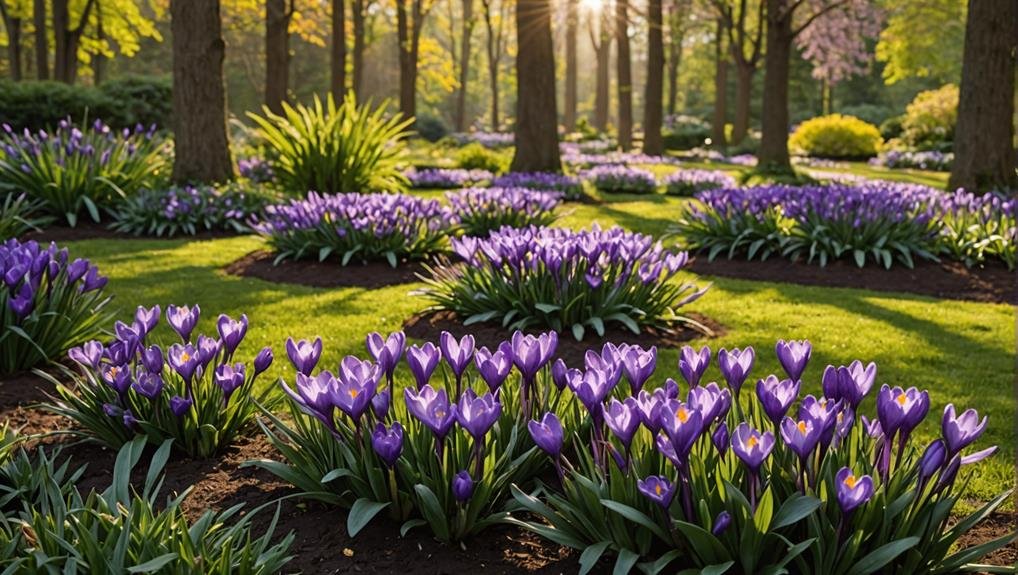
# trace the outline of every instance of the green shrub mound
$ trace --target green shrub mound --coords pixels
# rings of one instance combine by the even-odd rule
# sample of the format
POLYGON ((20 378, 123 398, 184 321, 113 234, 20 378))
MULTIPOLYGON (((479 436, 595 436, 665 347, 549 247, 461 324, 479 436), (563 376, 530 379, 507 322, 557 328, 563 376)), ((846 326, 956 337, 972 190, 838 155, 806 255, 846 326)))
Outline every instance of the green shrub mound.
POLYGON ((789 147, 796 153, 817 157, 845 159, 873 157, 878 153, 883 142, 879 129, 875 126, 855 117, 838 114, 832 114, 811 119, 801 123, 791 136, 789 142, 789 147))

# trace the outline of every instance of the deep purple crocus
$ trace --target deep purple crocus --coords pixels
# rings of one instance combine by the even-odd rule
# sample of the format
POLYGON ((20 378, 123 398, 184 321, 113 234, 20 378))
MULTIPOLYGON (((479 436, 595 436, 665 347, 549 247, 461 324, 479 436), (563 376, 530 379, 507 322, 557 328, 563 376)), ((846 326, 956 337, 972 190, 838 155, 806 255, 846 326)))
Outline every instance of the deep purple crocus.
POLYGON ((649 476, 637 481, 637 487, 641 494, 664 509, 669 509, 676 491, 676 486, 662 476, 649 476))
POLYGON ((273 364, 274 357, 272 348, 267 346, 260 350, 253 361, 254 373, 255 377, 264 372, 273 364))
POLYGON ((924 485, 936 472, 942 468, 946 460, 947 450, 946 444, 943 439, 936 439, 930 443, 924 452, 918 464, 919 481, 920 485, 924 485))
POLYGON ((296 392, 281 381, 280 383, 284 390, 295 402, 302 411, 320 420, 330 429, 334 429, 333 415, 335 408, 334 399, 338 382, 333 374, 327 370, 323 370, 313 377, 298 372, 295 381, 296 392))
POLYGON ((711 532, 715 537, 722 535, 729 527, 732 521, 732 515, 727 511, 721 511, 714 520, 711 532))
POLYGON ((732 435, 732 450, 754 474, 758 473, 761 466, 773 449, 775 442, 774 434, 768 431, 763 433, 751 428, 748 423, 742 422, 737 426, 732 435))
POLYGON ((758 380, 756 390, 757 396, 765 412, 774 425, 778 425, 798 396, 801 381, 788 379, 780 380, 774 375, 770 375, 764 380, 758 380))
POLYGON ((322 351, 322 339, 319 337, 312 343, 302 339, 296 342, 291 338, 287 338, 286 347, 287 354, 291 363, 299 373, 309 376, 319 361, 322 351))
POLYGON ((79 347, 72 348, 67 352, 70 359, 83 366, 91 367, 93 369, 98 369, 103 353, 103 347, 101 343, 93 340, 86 343, 79 347))
POLYGON ((723 376, 730 387, 734 390, 737 396, 755 363, 755 350, 751 347, 747 347, 742 350, 735 348, 729 351, 723 348, 719 351, 717 356, 719 367, 723 376))
POLYGON ((440 352, 432 343, 428 342, 419 347, 415 345, 409 346, 406 357, 407 363, 416 381, 416 385, 418 389, 422 389, 428 383, 440 360, 440 352))
POLYGON ((820 444, 826 446, 830 444, 835 434, 838 416, 841 412, 841 403, 822 397, 818 399, 810 394, 803 398, 798 410, 798 420, 810 419, 820 430, 820 444))
POLYGON ((424 384, 419 390, 408 388, 404 390, 406 404, 409 412, 431 430, 438 440, 443 440, 455 422, 455 414, 450 405, 447 392, 443 389, 437 391, 428 384, 424 384))
POLYGON ((164 385, 161 375, 157 373, 142 373, 133 384, 132 387, 138 394, 151 400, 155 399, 160 395, 164 385))
POLYGON ((199 365, 200 359, 197 349, 190 344, 183 345, 179 344, 175 344, 169 347, 167 355, 170 366, 187 382, 191 382, 193 376, 199 365))
POLYGON ((207 369, 208 364, 218 355, 222 347, 221 341, 204 335, 198 335, 196 348, 199 361, 199 366, 203 370, 207 369))
POLYGON ((728 427, 726 422, 721 422, 716 428, 711 438, 714 446, 722 457, 726 454, 730 443, 730 436, 728 427))
POLYGON ((244 384, 245 380, 245 365, 242 363, 237 363, 232 366, 227 363, 217 367, 214 373, 214 382, 222 390, 224 398, 224 403, 228 403, 232 394, 244 384))
POLYGON ((570 380, 577 376, 571 372, 580 373, 579 370, 568 368, 563 359, 559 358, 553 364, 551 368, 551 373, 553 384, 561 391, 567 387, 570 380))
POLYGON ((638 346, 629 346, 622 355, 622 365, 624 373, 630 385, 632 395, 635 396, 639 394, 643 386, 655 370, 657 357, 657 350, 656 346, 652 346, 649 350, 645 350, 638 346))
POLYGON ((141 351, 141 359, 144 366, 149 373, 161 373, 164 365, 163 354, 161 349, 157 346, 153 345, 141 351))
POLYGON ((381 391, 377 392, 371 400, 371 407, 375 417, 379 420, 385 419, 388 414, 391 402, 391 397, 387 388, 383 388, 381 391))
POLYGON ((458 381, 465 370, 469 365, 474 353, 475 345, 475 341, 473 336, 468 334, 457 340, 449 331, 443 331, 440 335, 440 346, 442 355, 452 370, 458 381))
POLYGON ((459 403, 452 406, 456 420, 462 428, 466 430, 476 441, 482 441, 484 437, 501 415, 501 404, 491 392, 479 397, 472 389, 467 389, 460 398, 459 403))
POLYGON ((845 467, 838 471, 835 478, 838 501, 843 513, 848 514, 869 500, 873 496, 874 487, 872 478, 867 475, 857 477, 849 467, 845 467))
POLYGON ((808 417, 797 421, 787 416, 782 421, 780 427, 781 436, 785 444, 803 461, 807 460, 819 443, 823 429, 819 423, 808 417))
POLYGON ((494 392, 498 390, 507 378, 513 366, 510 345, 506 342, 502 342, 493 354, 487 347, 481 347, 474 353, 474 362, 478 371, 490 390, 494 392))
POLYGON ((703 422, 701 413, 685 403, 672 399, 663 404, 660 414, 661 428, 667 436, 675 453, 676 458, 680 461, 685 461, 692 447, 703 431, 703 422))
POLYGON ((337 378, 338 383, 333 392, 333 403, 344 413, 351 418, 359 425, 359 420, 369 407, 370 403, 376 392, 378 384, 382 376, 382 370, 376 363, 369 361, 363 361, 353 356, 346 356, 341 363, 337 378))
POLYGON ((453 477, 452 484, 452 492, 455 499, 461 504, 466 503, 472 495, 474 490, 474 481, 467 470, 462 470, 453 477))
POLYGON ((705 346, 698 351, 694 350, 691 346, 684 346, 681 350, 678 367, 681 374, 688 384, 692 387, 699 385, 700 380, 709 366, 711 354, 709 347, 705 346))
POLYGON ((225 314, 221 314, 218 318, 217 323, 218 332, 227 357, 231 357, 246 335, 248 327, 248 319, 246 314, 242 314, 239 320, 234 320, 225 314))
POLYGON ((190 337, 199 319, 200 313, 200 308, 197 304, 194 307, 169 305, 166 311, 166 318, 171 327, 181 338, 185 343, 190 341, 190 337))
POLYGON ((564 439, 564 431, 558 418, 552 411, 544 414, 540 421, 532 420, 528 422, 528 429, 532 438, 536 444, 550 456, 555 460, 560 456, 564 439))
POLYGON ((905 391, 899 387, 891 388, 887 385, 883 385, 877 396, 877 414, 884 434, 890 439, 900 430, 906 436, 925 416, 929 408, 929 400, 928 393, 918 391, 914 386, 905 391))
POLYGON ((400 457, 403 448, 404 434, 402 426, 399 422, 394 422, 390 428, 386 429, 385 425, 381 423, 377 424, 371 438, 372 445, 373 449, 387 467, 392 468, 400 457))
POLYGON ((945 408, 942 420, 942 433, 947 445, 949 457, 952 457, 980 437, 985 430, 988 419, 985 415, 980 422, 978 414, 975 409, 968 409, 957 417, 953 404, 949 404, 945 408))
POLYGON ((870 391, 874 383, 877 371, 876 364, 872 362, 865 366, 859 360, 855 360, 848 366, 841 366, 837 368, 828 365, 822 377, 822 386, 825 396, 833 400, 842 400, 855 410, 863 399, 870 391))
POLYGON ((628 397, 623 401, 612 398, 604 409, 604 416, 606 424, 611 431, 620 441, 628 452, 634 436, 641 422, 637 401, 633 397, 628 397))
POLYGON ((812 347, 808 340, 792 341, 779 340, 776 345, 776 353, 779 361, 785 371, 791 380, 796 381, 800 379, 810 359, 812 347))
POLYGON ((169 403, 171 411, 175 417, 180 418, 187 414, 193 404, 193 400, 178 396, 172 396, 169 403))

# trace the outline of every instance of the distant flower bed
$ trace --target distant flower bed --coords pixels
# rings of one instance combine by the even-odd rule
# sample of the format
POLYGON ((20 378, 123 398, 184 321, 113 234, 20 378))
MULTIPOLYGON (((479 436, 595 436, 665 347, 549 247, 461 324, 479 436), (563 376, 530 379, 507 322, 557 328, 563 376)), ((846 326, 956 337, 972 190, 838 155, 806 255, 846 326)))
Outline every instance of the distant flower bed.
POLYGON ((583 194, 582 182, 579 177, 553 173, 537 172, 528 173, 520 172, 511 172, 496 178, 492 181, 492 187, 515 188, 526 188, 541 191, 552 191, 561 192, 566 199, 577 199, 583 194))
POLYGON ((940 253, 954 254, 970 265, 996 259, 1014 268, 1015 235, 1015 202, 990 195, 985 197, 943 193, 920 185, 883 182, 870 182, 859 185, 832 185, 796 187, 777 185, 752 188, 711 190, 697 194, 700 204, 687 206, 677 228, 692 248, 706 252, 711 260, 721 254, 731 258, 739 254, 752 259, 775 255, 825 264, 840 257, 850 259, 861 267, 868 261, 890 268, 894 261, 912 268, 916 259, 935 260, 940 253))
POLYGON ((912 169, 946 171, 950 171, 954 158, 954 154, 949 152, 929 151, 889 151, 869 161, 871 165, 881 166, 893 169, 912 169))
POLYGON ((441 251, 445 245, 447 232, 458 222, 452 212, 435 201, 402 194, 347 194, 327 195, 309 193, 306 199, 265 207, 264 215, 251 222, 252 228, 265 237, 277 254, 277 260, 311 258, 321 260, 336 256, 344 266, 352 260, 367 261, 385 261, 394 267, 403 259, 422 259, 441 251))
POLYGON ((619 324, 638 334, 644 326, 660 326, 679 318, 675 311, 704 293, 690 284, 678 284, 668 281, 688 262, 686 253, 667 251, 649 236, 628 232, 618 227, 607 230, 596 228, 576 232, 566 229, 533 227, 518 229, 505 227, 484 238, 466 237, 452 240, 452 249, 466 264, 450 264, 435 268, 426 288, 421 292, 439 308, 456 312, 467 324, 484 321, 498 322, 512 329, 551 329, 570 332, 579 340, 590 329, 603 336, 606 324, 619 324))
POLYGON ((104 310, 109 298, 103 292, 108 279, 100 275, 97 267, 84 258, 71 260, 68 251, 51 244, 45 248, 33 241, 26 242, 10 239, 0 245, 0 375, 7 375, 38 366, 47 361, 54 360, 68 348, 86 339, 99 336, 110 317, 104 310))
POLYGON ((565 164, 580 167, 620 166, 645 165, 674 165, 678 163, 677 159, 669 156, 653 156, 635 152, 620 152, 592 153, 581 151, 578 147, 562 153, 561 159, 565 164))
POLYGON ((581 173, 581 177, 591 182, 599 192, 607 193, 653 194, 657 189, 657 182, 654 174, 647 170, 619 165, 602 165, 581 173))
POLYGON ((254 183, 269 183, 275 181, 275 173, 270 163, 264 159, 259 157, 249 157, 238 160, 238 172, 241 177, 249 180, 254 183))
POLYGON ((736 183, 735 178, 722 171, 686 169, 681 169, 666 177, 664 181, 666 192, 670 195, 691 196, 698 192, 710 189, 735 187, 736 183))
POLYGON ((742 154, 731 156, 727 156, 718 151, 700 147, 689 150, 679 154, 678 158, 685 160, 701 162, 714 162, 751 167, 757 165, 758 161, 754 155, 750 154, 742 154))
POLYGON ((63 120, 52 134, 44 130, 16 132, 5 124, 0 135, 0 190, 27 194, 31 199, 39 201, 46 213, 63 218, 73 227, 84 212, 96 222, 101 220, 101 211, 110 207, 122 196, 130 197, 139 190, 154 185, 163 173, 168 164, 163 142, 156 134, 156 127, 114 130, 98 119, 89 126, 76 127, 68 120, 63 120))
POLYGON ((514 134, 510 132, 495 132, 473 131, 474 132, 456 133, 451 136, 461 145, 476 143, 488 148, 502 148, 514 145, 514 134))
POLYGON ((249 230, 247 222, 262 211, 273 200, 270 195, 263 193, 254 193, 236 185, 219 188, 200 185, 142 191, 134 197, 125 200, 112 211, 115 221, 110 228, 124 233, 159 236, 194 235, 203 231, 225 231, 241 233, 249 230))
POLYGON ((536 191, 525 188, 475 188, 446 193, 450 205, 466 235, 475 236, 485 236, 490 232, 506 226, 517 228, 533 225, 541 226, 550 224, 555 220, 554 209, 561 202, 562 194, 558 192, 536 191))
POLYGON ((407 171, 406 175, 413 188, 430 189, 452 189, 478 185, 491 180, 494 176, 490 171, 478 169, 469 170, 461 169, 428 168, 420 170, 412 169, 407 171))

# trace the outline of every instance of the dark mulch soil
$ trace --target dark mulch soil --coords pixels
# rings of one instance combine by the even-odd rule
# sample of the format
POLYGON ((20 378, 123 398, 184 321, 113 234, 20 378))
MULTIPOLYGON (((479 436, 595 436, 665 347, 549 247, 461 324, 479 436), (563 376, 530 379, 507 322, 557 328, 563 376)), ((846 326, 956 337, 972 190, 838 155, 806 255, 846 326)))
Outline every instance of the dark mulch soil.
MULTIPOLYGON (((678 325, 668 329, 647 328, 638 335, 621 326, 609 324, 604 337, 599 337, 592 329, 588 329, 582 341, 576 341, 568 331, 559 335, 557 354, 570 366, 579 366, 583 364, 583 356, 588 349, 600 349, 604 342, 627 343, 644 347, 657 346, 663 348, 676 348, 691 340, 707 335, 688 326, 678 325)), ((448 331, 458 338, 469 333, 474 335, 477 347, 486 346, 493 350, 501 342, 510 338, 512 333, 497 323, 482 323, 465 326, 453 311, 433 311, 416 315, 406 321, 403 327, 407 336, 427 341, 438 342, 441 332, 448 331)), ((714 338, 725 333, 725 328, 714 320, 696 313, 687 313, 689 317, 707 327, 714 338)), ((541 330, 530 330, 536 333, 541 330)))
POLYGON ((40 231, 31 231, 22 235, 22 240, 34 240, 41 243, 58 242, 56 243, 95 239, 180 239, 203 240, 237 236, 237 232, 227 231, 200 231, 194 235, 179 234, 171 237, 165 236, 134 235, 114 231, 107 228, 107 224, 97 223, 90 220, 82 220, 74 227, 68 227, 64 225, 55 225, 45 228, 40 231))
POLYGON ((352 262, 345 266, 334 260, 328 260, 321 262, 310 260, 285 260, 274 266, 275 254, 259 249, 226 266, 225 271, 232 275, 256 278, 271 282, 294 284, 316 287, 357 287, 372 288, 418 282, 417 274, 426 272, 420 263, 404 263, 394 268, 387 263, 377 262, 362 264, 352 262))
MULTIPOLYGON (((459 574, 481 569, 492 574, 527 573, 545 575, 576 572, 579 553, 545 541, 536 536, 509 526, 492 528, 461 546, 440 544, 432 538, 425 527, 412 530, 404 539, 398 536, 398 524, 378 518, 353 540, 345 534, 346 512, 315 503, 292 498, 283 501, 276 534, 277 538, 291 531, 297 536, 289 551, 296 557, 286 568, 285 573, 326 574, 364 573, 369 574, 459 574)), ((246 511, 270 503, 253 521, 258 532, 270 522, 278 498, 294 494, 293 489, 267 472, 254 467, 242 467, 247 460, 279 458, 262 435, 242 439, 218 458, 170 461, 165 470, 164 494, 177 493, 191 487, 190 497, 184 503, 185 512, 195 518, 207 509, 220 510, 244 502, 246 511)), ((0 380, 0 421, 10 417, 29 432, 38 433, 66 428, 66 421, 28 407, 44 399, 53 386, 35 375, 23 375, 0 380)), ((88 466, 79 483, 79 489, 104 489, 111 481, 116 452, 92 444, 76 442, 68 437, 52 436, 43 440, 46 445, 63 447, 62 454, 88 466)), ((1016 514, 995 513, 961 541, 970 546, 1004 535, 1014 529, 1016 514)), ((1013 544, 982 561, 997 565, 1012 565, 1018 557, 1018 545, 1013 544)), ((148 460, 143 458, 136 470, 136 482, 142 483, 148 460)), ((611 564, 604 560, 594 572, 607 573, 611 564)))
POLYGON ((782 259, 755 261, 718 259, 710 263, 705 256, 693 259, 690 270, 698 274, 762 281, 782 282, 814 286, 857 288, 877 291, 900 292, 944 298, 982 302, 1018 304, 1018 275, 1001 265, 989 265, 983 268, 967 268, 959 262, 917 262, 914 270, 896 265, 889 270, 871 265, 859 268, 851 262, 835 261, 825 267, 782 259))

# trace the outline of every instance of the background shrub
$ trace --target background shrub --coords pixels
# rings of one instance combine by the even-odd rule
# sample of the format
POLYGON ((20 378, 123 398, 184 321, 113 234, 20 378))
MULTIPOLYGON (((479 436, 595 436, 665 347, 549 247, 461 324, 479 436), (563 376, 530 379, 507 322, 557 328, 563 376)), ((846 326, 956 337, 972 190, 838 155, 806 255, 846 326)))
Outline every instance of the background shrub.
POLYGON ((688 150, 703 145, 706 139, 711 137, 711 129, 708 123, 697 117, 685 115, 670 115, 665 118, 663 136, 664 148, 671 150, 688 150))
POLYGON ((432 143, 437 142, 451 133, 448 125, 439 117, 427 114, 424 114, 417 117, 413 128, 420 137, 432 143))
POLYGON ((953 139, 958 107, 959 89, 955 84, 948 84, 938 89, 920 92, 907 107, 902 122, 902 139, 910 146, 925 149, 944 148, 949 147, 953 139))
POLYGON ((504 172, 508 167, 510 158, 505 153, 491 149, 480 143, 474 142, 463 147, 457 154, 457 164, 459 168, 470 170, 485 170, 496 174, 504 172))
POLYGON ((878 128, 856 117, 833 114, 808 120, 799 125, 788 141, 790 148, 796 152, 812 156, 832 158, 855 158, 872 157, 878 152, 883 141, 878 128))

